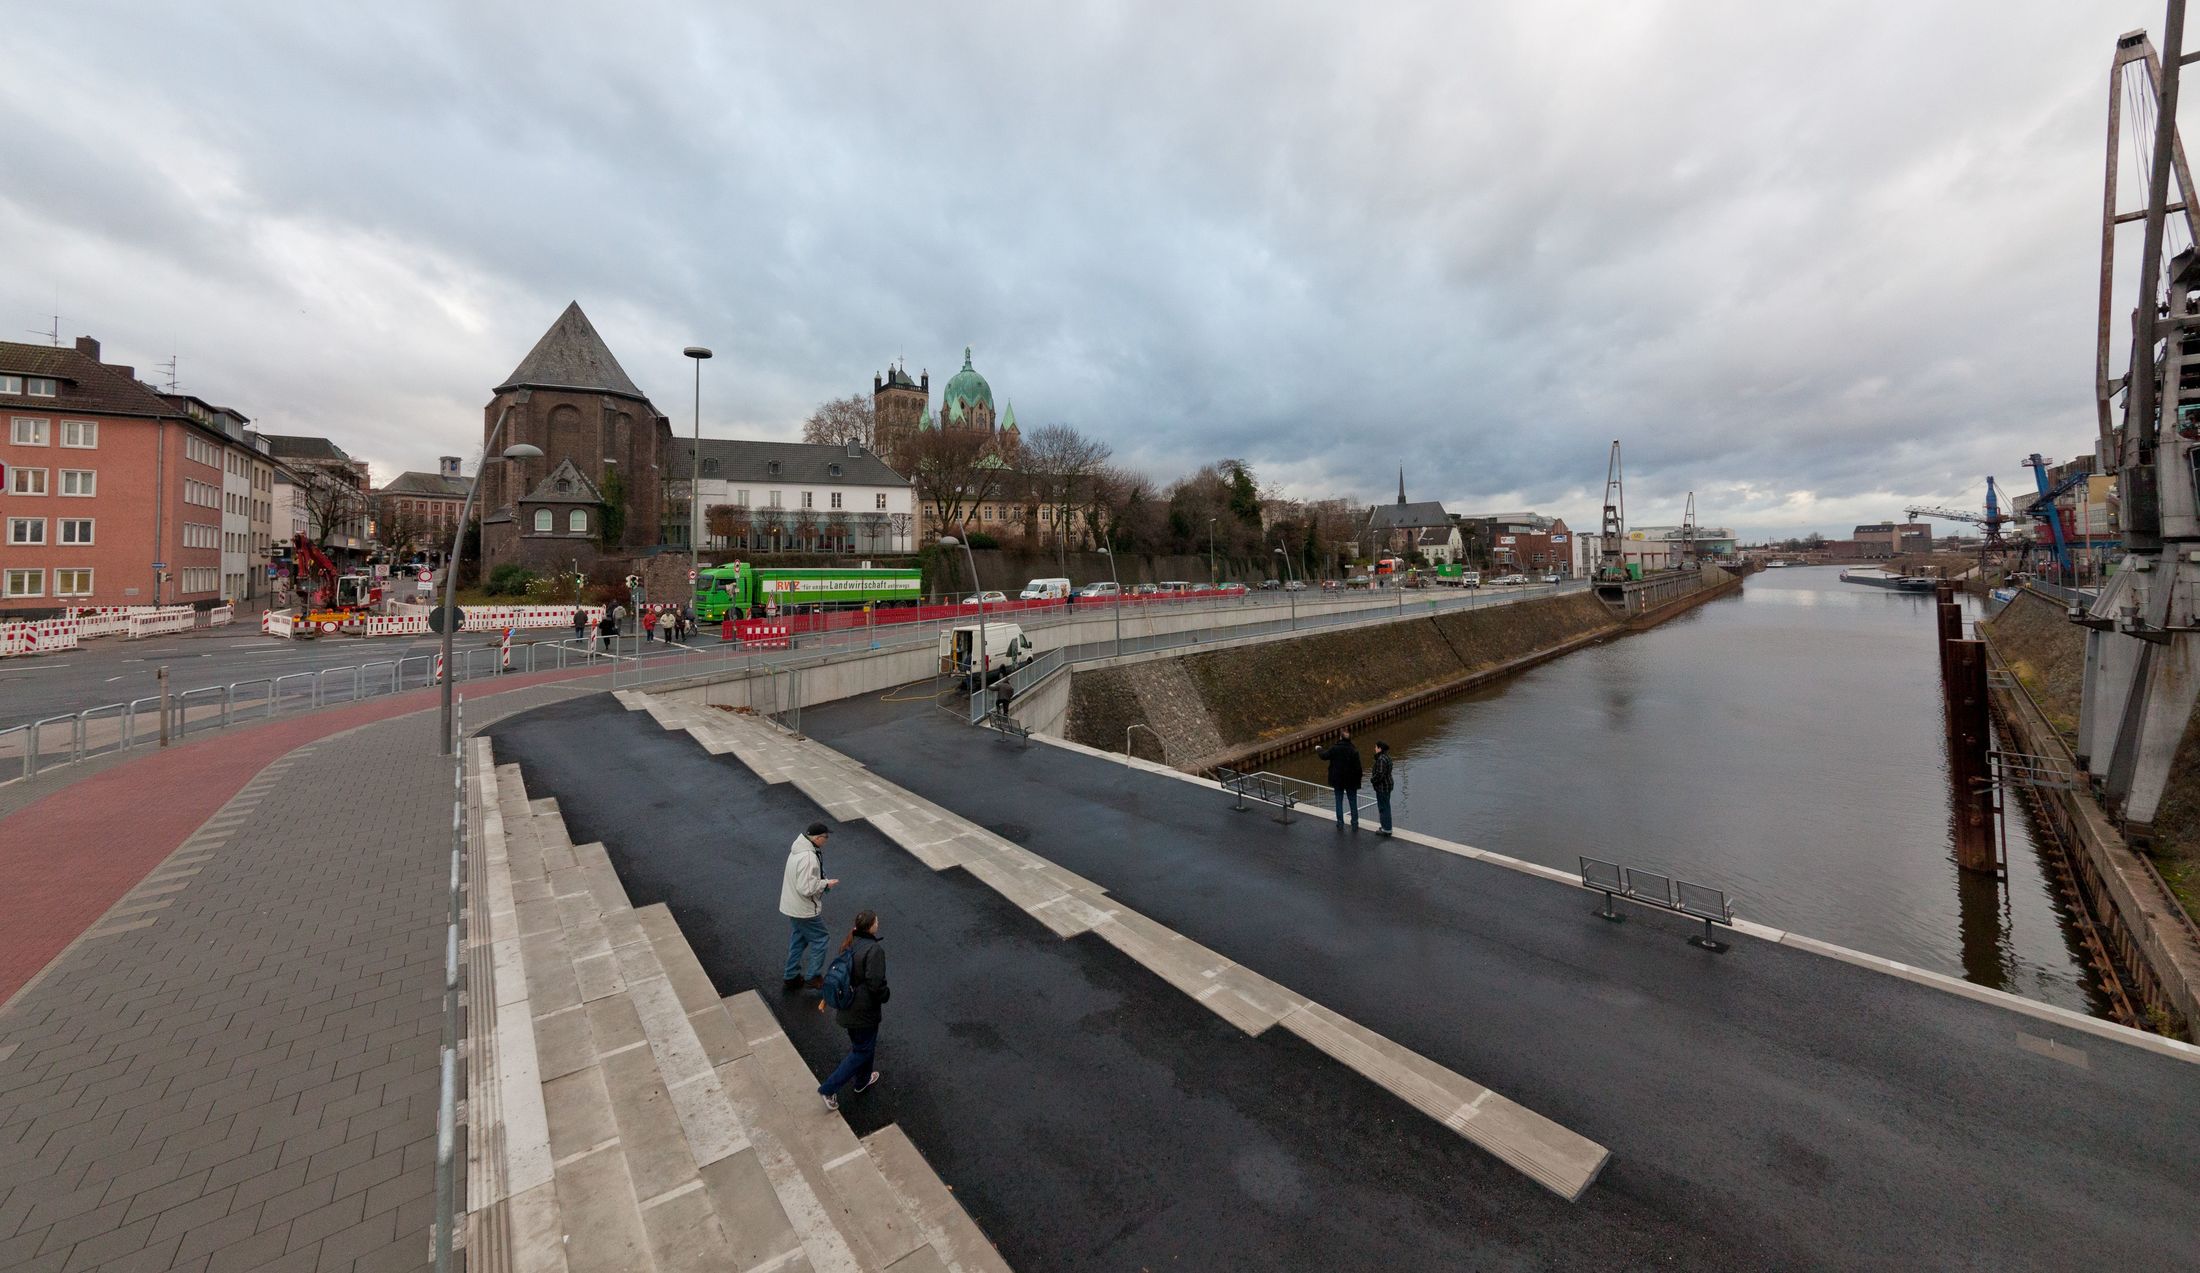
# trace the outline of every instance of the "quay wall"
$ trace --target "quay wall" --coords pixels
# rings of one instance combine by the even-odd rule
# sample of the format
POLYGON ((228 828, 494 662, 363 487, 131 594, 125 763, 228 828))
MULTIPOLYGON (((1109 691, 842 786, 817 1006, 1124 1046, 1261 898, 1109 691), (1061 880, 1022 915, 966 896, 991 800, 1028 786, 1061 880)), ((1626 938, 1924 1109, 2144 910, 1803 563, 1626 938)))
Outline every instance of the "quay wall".
POLYGON ((1221 649, 1178 655, 1163 653, 1080 666, 1073 674, 1066 723, 1066 737, 1083 745, 1157 759, 1188 772, 1250 767, 1306 747, 1338 730, 1386 719, 1610 637, 1656 625, 1741 585, 1739 578, 1709 566, 1693 581, 1660 580, 1655 601, 1638 596, 1617 606, 1586 591, 1485 609, 1419 616, 1381 625, 1264 638, 1221 649))

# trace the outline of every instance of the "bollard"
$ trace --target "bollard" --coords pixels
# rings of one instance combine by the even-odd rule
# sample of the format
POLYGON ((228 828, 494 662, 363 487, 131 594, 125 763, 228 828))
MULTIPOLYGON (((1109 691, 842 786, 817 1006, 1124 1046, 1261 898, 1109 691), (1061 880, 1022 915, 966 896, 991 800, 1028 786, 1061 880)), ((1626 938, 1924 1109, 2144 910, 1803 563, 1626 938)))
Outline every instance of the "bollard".
POLYGON ((156 669, 156 677, 159 688, 159 746, 164 748, 170 745, 170 724, 169 669, 165 664, 156 669))
POLYGON ((1960 870, 1997 875, 2001 871, 1992 812, 1993 802, 1987 671, 1984 642, 1975 640, 1949 641, 1944 689, 1948 720, 1949 763, 1956 856, 1960 870))

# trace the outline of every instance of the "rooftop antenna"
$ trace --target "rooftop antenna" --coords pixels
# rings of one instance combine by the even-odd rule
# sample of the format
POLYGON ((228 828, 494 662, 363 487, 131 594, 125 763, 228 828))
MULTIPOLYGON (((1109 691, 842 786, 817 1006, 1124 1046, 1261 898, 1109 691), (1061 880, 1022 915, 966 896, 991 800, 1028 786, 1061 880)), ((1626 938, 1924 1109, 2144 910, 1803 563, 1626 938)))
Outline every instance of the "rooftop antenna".
POLYGON ((50 329, 27 329, 29 332, 47 337, 50 344, 58 347, 60 343, 59 338, 59 315, 55 313, 52 317, 52 324, 50 329))
POLYGON ((165 392, 171 394, 179 393, 177 375, 178 356, 172 353, 170 358, 164 362, 156 364, 157 368, 165 372, 166 379, 165 392))
POLYGON ((1598 575, 1607 578, 1625 578, 1622 540, 1624 529, 1624 499, 1620 442, 1614 439, 1609 450, 1607 482, 1602 517, 1601 549, 1598 575))

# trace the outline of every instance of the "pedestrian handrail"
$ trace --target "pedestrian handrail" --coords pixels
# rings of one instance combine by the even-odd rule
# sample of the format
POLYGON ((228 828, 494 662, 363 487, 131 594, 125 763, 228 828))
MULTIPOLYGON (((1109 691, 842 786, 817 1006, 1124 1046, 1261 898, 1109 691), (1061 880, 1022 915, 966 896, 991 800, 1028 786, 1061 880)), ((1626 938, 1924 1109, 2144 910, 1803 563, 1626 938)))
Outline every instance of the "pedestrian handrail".
POLYGON ((1295 806, 1306 799, 1313 786, 1301 780, 1265 771, 1245 772, 1220 766, 1215 773, 1221 786, 1235 796, 1234 811, 1249 810, 1248 799, 1275 807, 1279 810, 1278 821, 1289 825, 1295 806))
POLYGON ((1603 906, 1594 914, 1613 923, 1625 918, 1612 907, 1615 897, 1703 921, 1703 932, 1688 939, 1690 945, 1723 954, 1730 946, 1711 937, 1711 924, 1734 925, 1731 898, 1722 890, 1681 880, 1671 876, 1582 856, 1578 858, 1582 886, 1603 895, 1603 906))
POLYGON ((990 683, 972 692, 970 699, 970 719, 973 724, 984 723, 989 716, 1005 714, 1006 705, 1068 665, 1066 652, 1060 648, 1047 651, 1009 673, 995 677, 990 683))

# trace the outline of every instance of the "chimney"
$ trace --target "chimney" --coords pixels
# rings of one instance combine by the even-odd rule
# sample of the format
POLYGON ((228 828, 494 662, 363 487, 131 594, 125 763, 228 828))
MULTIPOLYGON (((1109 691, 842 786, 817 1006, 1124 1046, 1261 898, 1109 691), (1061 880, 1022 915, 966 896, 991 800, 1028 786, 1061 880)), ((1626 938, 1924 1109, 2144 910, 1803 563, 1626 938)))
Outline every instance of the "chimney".
POLYGON ((440 456, 439 461, 439 471, 441 476, 455 478, 461 476, 461 458, 457 456, 440 456))
POLYGON ((861 443, 855 437, 850 437, 847 442, 847 455, 851 458, 859 457, 862 453, 861 443))
POLYGON ((77 352, 88 357, 96 362, 100 360, 101 354, 100 342, 96 339, 88 336, 77 336, 74 341, 74 346, 77 352))

